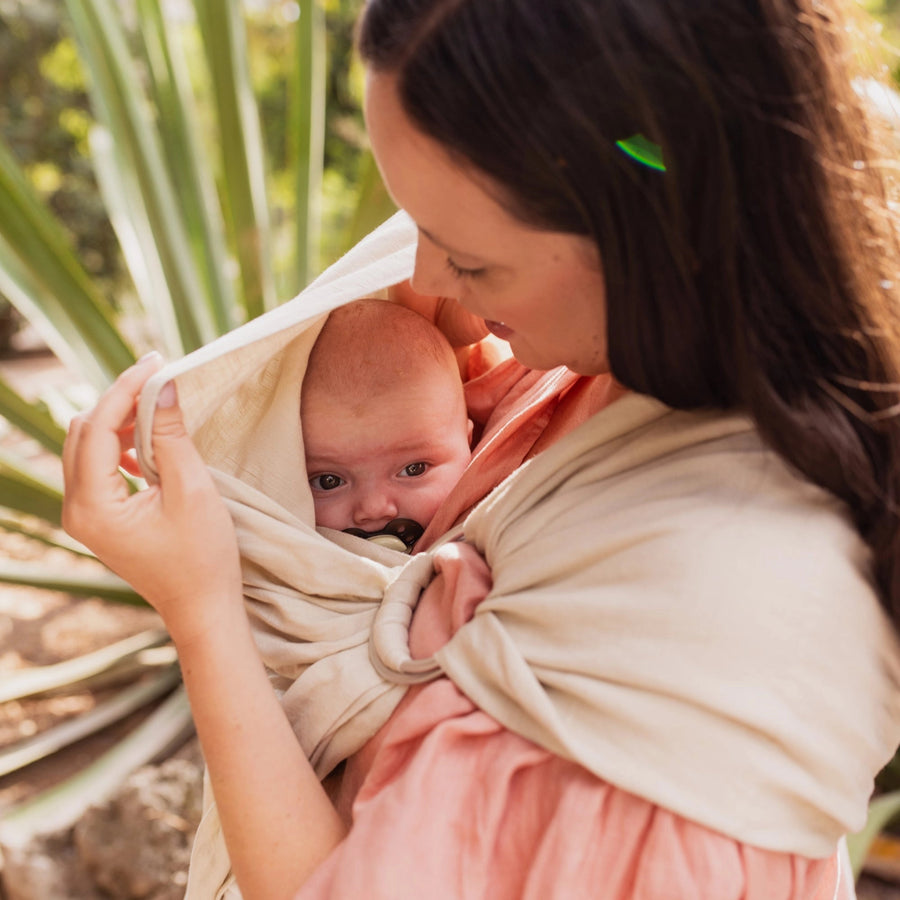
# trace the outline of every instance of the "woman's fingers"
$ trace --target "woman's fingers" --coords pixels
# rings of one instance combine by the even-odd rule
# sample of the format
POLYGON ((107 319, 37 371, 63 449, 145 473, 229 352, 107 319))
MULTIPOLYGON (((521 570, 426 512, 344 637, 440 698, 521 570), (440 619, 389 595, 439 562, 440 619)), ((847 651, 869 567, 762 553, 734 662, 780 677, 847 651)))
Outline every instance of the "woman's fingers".
POLYGON ((463 307, 457 300, 449 298, 438 298, 436 307, 435 324, 444 334, 453 347, 464 347, 475 343, 487 336, 489 332, 483 319, 474 315, 463 307))
POLYGON ((150 377, 163 366, 162 357, 154 351, 143 358, 120 374, 113 384, 100 398, 97 404, 83 416, 101 429, 117 431, 126 425, 129 420, 133 421, 134 406, 143 386, 150 377))
POLYGON ((77 538, 95 516, 102 515, 109 505, 120 500, 128 492, 118 471, 127 439, 125 435, 133 425, 136 399, 148 378, 162 366, 162 357, 153 353, 123 372, 92 409, 73 418, 64 445, 62 457, 64 478, 66 486, 63 514, 64 527, 77 538))
POLYGON ((148 377, 160 367, 149 359, 124 372, 90 412, 76 418, 71 427, 64 452, 66 487, 63 518, 65 528, 98 556, 107 566, 127 581, 161 613, 171 634, 183 638, 201 634, 214 619, 223 597, 239 603, 241 576, 236 538, 230 516, 209 472, 186 431, 172 382, 161 389, 153 421, 151 438, 160 484, 132 494, 120 473, 119 465, 133 472, 132 448, 135 403, 148 377))
POLYGON ((165 488, 166 494, 175 502, 189 493, 214 491, 209 473, 186 430, 177 398, 177 392, 173 382, 169 382, 160 392, 154 418, 151 438, 154 458, 160 482, 165 488))
POLYGON ((388 297, 392 300, 423 315, 435 324, 443 333, 453 347, 465 347, 477 342, 489 334, 484 320, 467 311, 456 299, 421 295, 413 291, 408 281, 389 287, 388 297))

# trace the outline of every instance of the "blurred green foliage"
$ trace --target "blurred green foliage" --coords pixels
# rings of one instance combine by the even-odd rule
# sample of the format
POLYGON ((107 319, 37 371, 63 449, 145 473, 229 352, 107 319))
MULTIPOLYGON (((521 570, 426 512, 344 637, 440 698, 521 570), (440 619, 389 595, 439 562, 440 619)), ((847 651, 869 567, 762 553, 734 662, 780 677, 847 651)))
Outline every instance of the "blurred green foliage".
MULTIPOLYGON (((366 149, 360 109, 360 74, 350 63, 353 24, 362 0, 0 0, 0 283, 49 348, 95 390, 101 390, 142 351, 154 345, 172 359, 282 301, 394 211, 366 149)), ((65 827, 132 769, 158 755, 190 725, 190 711, 177 689, 154 717, 67 783, 0 816, 0 841, 24 841, 44 829, 65 827)), ((62 497, 59 481, 14 452, 0 447, 0 528, 79 556, 85 552, 59 533, 62 497)), ((61 388, 26 400, 0 377, 0 420, 53 455, 61 452, 65 421, 88 400, 61 388)), ((110 572, 72 573, 71 567, 0 559, 0 582, 127 602, 141 599, 110 572)), ((154 699, 128 685, 108 714, 78 716, 75 729, 39 735, 39 744, 15 745, 0 757, 0 773, 29 764, 154 699)), ((113 646, 102 655, 115 670, 136 678, 146 674, 130 665, 128 647, 113 646)), ((58 674, 57 688, 78 690, 75 673, 93 671, 96 660, 85 658, 58 674)), ((8 701, 34 694, 30 678, 5 693, 8 701)), ((179 679, 174 669, 159 679, 165 691, 179 679)))
POLYGON ((876 19, 880 29, 880 44, 882 52, 882 61, 888 68, 894 81, 900 85, 900 0, 860 0, 860 5, 876 19))
MULTIPOLYGON (((327 32, 325 168, 323 187, 323 238, 319 268, 337 258, 344 245, 343 237, 356 203, 356 188, 361 176, 360 167, 366 142, 361 109, 362 82, 360 70, 352 63, 353 27, 364 0, 326 0, 324 4, 327 32)), ((289 54, 289 36, 284 26, 286 9, 290 10, 292 4, 271 2, 267 9, 260 9, 248 15, 249 57, 251 61, 251 72, 260 112, 264 142, 269 151, 270 180, 269 191, 275 229, 290 226, 285 218, 293 208, 291 173, 285 168, 290 137, 287 131, 290 122, 285 89, 288 70, 292 63, 289 54)))
MULTIPOLYGON (((93 120, 86 90, 85 76, 73 37, 66 32, 64 0, 0 0, 0 138, 19 160, 33 186, 67 230, 77 254, 85 268, 114 305, 119 306, 130 287, 121 252, 94 177, 87 136, 93 120)), ((323 185, 323 234, 317 270, 335 259, 346 244, 345 236, 355 204, 365 141, 361 110, 361 73, 351 62, 354 21, 364 0, 327 0, 324 4, 328 32, 326 102, 325 169, 323 185)), ((290 120, 286 87, 291 65, 289 24, 296 15, 296 4, 287 0, 247 5, 247 28, 251 74, 259 108, 267 160, 268 188, 276 242, 287 239, 278 235, 291 231, 294 202, 290 171, 286 171, 290 120)), ((0 323, 0 347, 4 342, 0 323)))
POLYGON ((83 74, 72 39, 61 31, 61 0, 1 0, 0 5, 0 135, 19 160, 32 183, 68 231, 88 273, 110 286, 122 271, 118 245, 96 185, 87 144, 87 134, 91 118, 83 74))

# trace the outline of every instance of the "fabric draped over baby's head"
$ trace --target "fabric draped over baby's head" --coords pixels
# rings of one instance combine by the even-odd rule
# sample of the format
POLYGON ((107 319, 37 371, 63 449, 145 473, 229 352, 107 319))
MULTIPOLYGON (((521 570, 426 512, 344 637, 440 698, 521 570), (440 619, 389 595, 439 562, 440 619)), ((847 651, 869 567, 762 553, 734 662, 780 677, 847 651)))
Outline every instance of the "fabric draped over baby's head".
POLYGON ((142 471, 152 484, 157 478, 151 439, 153 416, 160 389, 173 380, 188 432, 211 471, 235 523, 242 560, 246 606, 258 648, 304 748, 322 775, 366 741, 402 696, 403 688, 384 682, 369 662, 368 636, 386 587, 409 557, 341 533, 321 534, 315 530, 313 501, 306 475, 299 423, 302 383, 310 353, 330 311, 360 298, 386 296, 387 289, 406 280, 412 273, 416 242, 415 226, 399 212, 323 273, 297 297, 166 367, 149 380, 139 399, 135 442, 142 471))
POLYGON ((139 400, 137 450, 143 472, 151 483, 157 479, 149 428, 159 391, 169 380, 175 383, 187 429, 205 461, 216 470, 235 477, 278 502, 310 525, 313 521, 311 496, 303 472, 302 446, 298 440, 298 414, 301 384, 310 352, 329 311, 360 298, 384 296, 388 288, 407 279, 412 272, 416 241, 415 227, 404 213, 398 213, 323 273, 295 298, 164 368, 149 380, 139 400))

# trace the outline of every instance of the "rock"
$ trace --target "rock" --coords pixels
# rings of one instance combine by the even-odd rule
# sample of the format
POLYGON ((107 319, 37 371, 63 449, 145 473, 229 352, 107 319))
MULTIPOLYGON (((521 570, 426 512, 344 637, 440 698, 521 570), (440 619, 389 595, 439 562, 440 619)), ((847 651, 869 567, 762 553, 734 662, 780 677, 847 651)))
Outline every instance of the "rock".
POLYGON ((3 847, 1 897, 5 900, 182 900, 186 884, 190 850, 201 812, 203 764, 196 738, 160 766, 146 766, 132 774, 108 801, 91 807, 73 827, 63 832, 39 837, 23 848, 3 847))
POLYGON ((54 835, 44 835, 22 848, 3 847, 1 897, 5 900, 183 900, 191 847, 200 818, 203 783, 203 763, 196 738, 160 766, 147 766, 135 772, 109 800, 90 808, 72 828, 54 835))
POLYGON ((117 900, 181 900, 184 894, 191 846, 201 813, 202 787, 202 765, 197 754, 193 760, 183 754, 156 766, 144 767, 133 774, 109 801, 88 810, 74 828, 74 843, 80 862, 104 896, 117 900))
POLYGON ((3 848, 3 897, 7 900, 101 900, 101 895, 94 889, 91 879, 77 856, 69 829, 65 832, 36 839, 23 848, 3 848))

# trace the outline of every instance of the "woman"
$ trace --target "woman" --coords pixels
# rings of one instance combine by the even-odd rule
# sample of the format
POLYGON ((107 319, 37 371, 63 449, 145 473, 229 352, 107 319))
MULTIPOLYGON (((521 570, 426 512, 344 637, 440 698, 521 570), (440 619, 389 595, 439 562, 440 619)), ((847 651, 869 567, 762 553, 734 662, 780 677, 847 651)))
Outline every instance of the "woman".
MULTIPOLYGON (((526 392, 485 429, 491 448, 513 430, 530 461, 466 518, 463 541, 442 550, 444 570, 423 594, 409 633, 412 657, 433 657, 450 677, 412 688, 375 738, 349 760, 334 805, 316 782, 258 663, 244 612, 234 531, 180 422, 173 390, 163 392, 153 437, 161 487, 129 498, 114 474, 139 389, 156 365, 146 361, 123 375, 92 412, 74 422, 66 450, 66 526, 159 608, 177 645, 237 881, 246 898, 332 896, 808 898, 853 896, 836 848, 841 834, 860 825, 873 775, 897 745, 900 448, 897 302, 898 240, 871 127, 854 93, 843 3, 804 1, 595 0, 370 0, 361 22, 360 49, 369 70, 365 112, 376 158, 390 192, 419 227, 414 289, 454 299, 510 344, 518 363, 533 370, 571 370, 546 417, 520 416, 526 392), (607 372, 626 390, 613 403, 607 372)), ((449 523, 508 472, 513 450, 477 468, 443 520, 449 523)))

